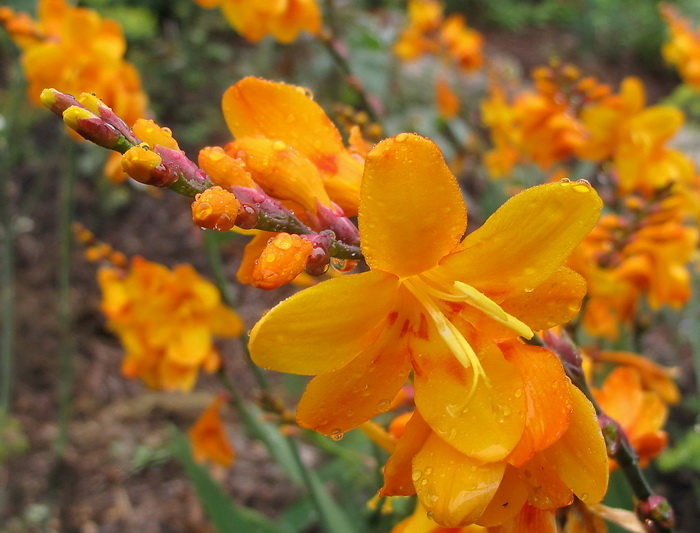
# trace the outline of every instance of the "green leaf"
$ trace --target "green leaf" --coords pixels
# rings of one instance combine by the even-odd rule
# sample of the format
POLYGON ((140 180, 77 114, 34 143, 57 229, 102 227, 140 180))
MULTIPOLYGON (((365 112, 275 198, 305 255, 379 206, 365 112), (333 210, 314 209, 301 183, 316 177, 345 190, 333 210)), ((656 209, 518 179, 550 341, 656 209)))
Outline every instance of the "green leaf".
POLYGON ((189 441, 180 431, 173 430, 173 455, 179 459, 184 468, 211 520, 219 533, 293 533, 290 529, 267 518, 263 515, 251 509, 243 507, 235 503, 210 476, 207 470, 195 462, 192 456, 189 441))
POLYGON ((292 481, 297 485, 304 486, 311 492, 310 497, 315 501, 321 516, 321 522, 325 525, 326 533, 356 533, 358 530, 345 511, 331 496, 318 475, 302 464, 294 445, 288 438, 282 435, 276 425, 263 421, 262 412, 257 406, 250 404, 245 404, 240 410, 247 428, 264 443, 268 451, 277 464, 281 466, 292 481))
POLYGON ((663 451, 657 460, 657 465, 659 469, 666 472, 678 469, 683 467, 690 468, 700 473, 700 433, 691 430, 674 446, 663 451))

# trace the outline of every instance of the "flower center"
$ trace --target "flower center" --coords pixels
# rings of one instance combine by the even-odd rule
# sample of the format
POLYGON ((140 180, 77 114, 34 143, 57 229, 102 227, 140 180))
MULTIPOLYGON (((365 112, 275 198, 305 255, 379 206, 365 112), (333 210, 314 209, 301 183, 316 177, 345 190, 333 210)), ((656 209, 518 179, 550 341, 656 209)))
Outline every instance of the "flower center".
POLYGON ((455 357, 464 368, 472 368, 472 385, 467 400, 463 403, 467 404, 475 392, 480 377, 490 388, 490 382, 483 368, 475 351, 459 330, 445 315, 440 308, 439 302, 461 302, 476 308, 493 320, 511 329, 519 335, 529 339, 533 336, 532 330, 524 323, 506 312, 494 301, 473 287, 460 281, 447 280, 434 273, 424 273, 404 280, 404 286, 409 290, 425 309, 436 327, 437 331, 455 357))

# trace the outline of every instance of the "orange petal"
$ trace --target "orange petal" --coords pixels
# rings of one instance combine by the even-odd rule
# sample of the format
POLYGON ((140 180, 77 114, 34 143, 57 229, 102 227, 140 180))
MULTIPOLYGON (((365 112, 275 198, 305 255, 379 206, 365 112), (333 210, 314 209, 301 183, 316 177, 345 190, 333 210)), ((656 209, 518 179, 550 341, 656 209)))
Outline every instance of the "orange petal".
POLYGON ((227 124, 234 137, 252 137, 258 135, 285 142, 315 163, 326 156, 335 154, 345 149, 339 132, 320 106, 309 97, 303 88, 283 83, 272 82, 254 77, 246 77, 228 89, 223 96, 223 112, 227 124))
POLYGON ((585 280, 577 273, 567 267, 560 267, 546 280, 529 293, 525 291, 508 297, 500 304, 504 311, 516 317, 534 330, 543 330, 565 323, 574 318, 579 312, 582 300, 587 288, 585 280))
POLYGON ((408 496, 416 493, 412 477, 412 462, 414 457, 420 450, 428 437, 432 432, 418 411, 414 411, 413 415, 406 425, 405 432, 398 441, 394 452, 386 463, 384 470, 384 485, 379 492, 380 496, 408 496))
POLYGON ((593 406, 580 390, 571 384, 572 399, 574 407, 568 429, 560 439, 550 447, 541 453, 546 461, 556 469, 561 480, 569 486, 583 503, 599 503, 603 498, 607 490, 608 478, 608 460, 604 442, 593 406))
POLYGON ((524 344, 518 341, 499 344, 505 356, 519 371, 523 380, 527 407, 526 423, 522 437, 507 459, 513 466, 520 466, 530 459, 535 453, 546 448, 560 438, 567 428, 573 406, 569 386, 569 381, 558 358, 550 350, 524 344))
POLYGON ((499 533, 527 533, 531 532, 544 533, 557 533, 558 530, 556 520, 555 512, 551 511, 541 510, 526 503, 517 516, 509 522, 502 524, 499 533))
POLYGON ((437 347, 421 346, 416 340, 411 347, 414 357, 415 403, 428 424, 444 439, 464 454, 485 461, 501 460, 508 455, 520 439, 524 428, 526 408, 523 382, 516 367, 504 359, 500 350, 492 343, 472 344, 490 381, 490 386, 482 379, 478 380, 477 388, 470 401, 466 402, 472 382, 472 368, 465 369, 448 350, 437 347))
POLYGON ((460 527, 474 522, 484 511, 496 493, 504 473, 505 462, 483 462, 466 456, 445 442, 433 432, 413 460, 413 479, 419 501, 430 512, 433 519, 444 527, 460 527))
POLYGON ((531 187, 511 198, 488 219, 483 226, 467 236, 459 246, 457 252, 444 260, 440 266, 450 270, 453 279, 459 279, 488 294, 497 294, 523 290, 532 290, 549 278, 562 264, 598 220, 602 202, 593 188, 585 182, 561 182, 531 187))
POLYGON ((361 353, 342 368, 318 376, 311 381, 301 399, 297 408, 297 422, 302 426, 324 434, 335 436, 351 429, 381 413, 388 411, 392 400, 406 380, 411 369, 409 356, 405 340, 400 340, 402 323, 396 322, 384 331, 374 344, 361 353))
POLYGON ((283 372, 302 374, 319 374, 341 368, 375 340, 378 333, 377 328, 381 327, 393 307, 397 291, 398 281, 395 277, 381 272, 366 272, 332 279, 304 290, 282 302, 262 317, 251 332, 249 347, 253 360, 261 367, 283 372))
POLYGON ((555 467, 540 453, 536 455, 518 469, 521 479, 528 489, 528 503, 540 509, 551 510, 569 505, 573 500, 573 491, 561 479, 555 467))
POLYGON ((506 465, 505 472, 498 489, 493 498, 476 522, 481 525, 491 527, 499 525, 510 520, 517 515, 524 504, 526 503, 528 494, 525 484, 520 480, 518 470, 514 467, 510 465, 506 465))
POLYGON ((394 273, 402 278, 422 272, 432 267, 457 244, 466 227, 466 211, 458 184, 445 162, 439 148, 430 140, 417 135, 404 133, 381 142, 368 154, 362 183, 360 204, 359 223, 363 251, 368 263, 372 268, 394 273))

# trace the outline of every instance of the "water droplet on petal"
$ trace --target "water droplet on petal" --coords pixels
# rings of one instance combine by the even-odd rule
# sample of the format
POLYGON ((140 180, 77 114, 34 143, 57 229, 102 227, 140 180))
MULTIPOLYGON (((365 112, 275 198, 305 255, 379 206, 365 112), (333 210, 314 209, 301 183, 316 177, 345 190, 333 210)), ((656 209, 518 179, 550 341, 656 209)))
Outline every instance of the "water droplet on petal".
POLYGON ((422 476, 422 472, 418 470, 416 470, 412 472, 412 480, 414 481, 418 481, 422 476))
POLYGON ((340 441, 344 436, 344 434, 341 429, 337 428, 336 428, 331 431, 330 436, 333 440, 338 441, 340 441))
POLYGON ((378 407, 379 412, 383 412, 382 413, 386 412, 390 409, 391 403, 389 400, 383 400, 379 402, 378 407))
POLYGON ((400 143, 406 141, 407 137, 408 139, 408 134, 406 133, 401 133, 397 135, 396 134, 395 141, 400 143))

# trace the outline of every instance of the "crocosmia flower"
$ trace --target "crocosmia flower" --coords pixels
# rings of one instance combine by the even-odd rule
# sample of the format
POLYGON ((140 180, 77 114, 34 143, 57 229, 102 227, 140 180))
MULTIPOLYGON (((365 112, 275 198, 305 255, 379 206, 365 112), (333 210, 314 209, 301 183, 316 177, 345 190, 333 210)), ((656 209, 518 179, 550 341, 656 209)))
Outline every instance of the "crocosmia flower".
POLYGON ((683 81, 695 89, 700 89, 700 31, 692 29, 688 20, 680 16, 675 8, 667 3, 661 3, 659 8, 669 30, 670 40, 662 46, 662 55, 668 63, 676 67, 683 81))
POLYGON ((200 416, 187 434, 192 445, 194 459, 200 462, 209 461, 226 467, 231 465, 235 457, 235 453, 227 437, 225 429, 220 417, 220 410, 224 402, 224 397, 218 396, 212 403, 200 416))
POLYGON ((321 15, 316 0, 194 0, 197 4, 204 8, 211 9, 219 6, 226 19, 233 28, 249 41, 256 42, 269 35, 273 36, 276 40, 282 43, 289 43, 295 40, 301 31, 305 31, 311 34, 317 34, 321 27, 321 15))
MULTIPOLYGON (((5 7, 0 21, 23 51, 21 59, 24 72, 29 83, 28 92, 33 102, 40 106, 39 98, 44 88, 53 87, 63 92, 76 95, 85 92, 98 93, 109 107, 129 125, 147 114, 147 96, 142 90, 139 75, 133 65, 124 60, 126 44, 121 28, 115 21, 101 18, 97 12, 84 8, 75 8, 64 0, 40 0, 37 9, 37 19, 33 20, 25 13, 13 14, 5 7)), ((104 171, 112 178, 120 181, 126 177, 114 162, 118 162, 119 156, 115 154, 111 163, 104 171)))
POLYGON ((253 328, 250 340, 251 355, 258 365, 279 371, 315 375, 298 406, 297 415, 299 424, 336 437, 391 407, 391 401, 413 370, 416 405, 431 429, 451 447, 479 461, 498 461, 512 452, 526 428, 527 412, 524 375, 530 372, 507 359, 494 340, 522 345, 517 338, 571 319, 577 313, 586 287, 580 276, 562 265, 575 246, 590 231, 598 217, 602 201, 588 183, 565 181, 534 187, 510 199, 483 226, 463 239, 468 215, 458 185, 435 144, 419 135, 402 134, 379 143, 368 155, 360 196, 359 226, 362 250, 371 271, 327 281, 298 293, 268 312, 253 328))
POLYGON ((178 265, 172 270, 137 256, 132 259, 128 272, 114 268, 102 268, 97 276, 103 293, 101 307, 107 318, 109 328, 118 335, 126 351, 122 366, 124 376, 141 379, 150 387, 156 389, 188 391, 193 387, 200 368, 212 373, 220 366, 220 356, 213 343, 213 336, 234 337, 242 332, 242 323, 239 317, 221 302, 219 293, 215 286, 198 275, 191 265, 178 265))

